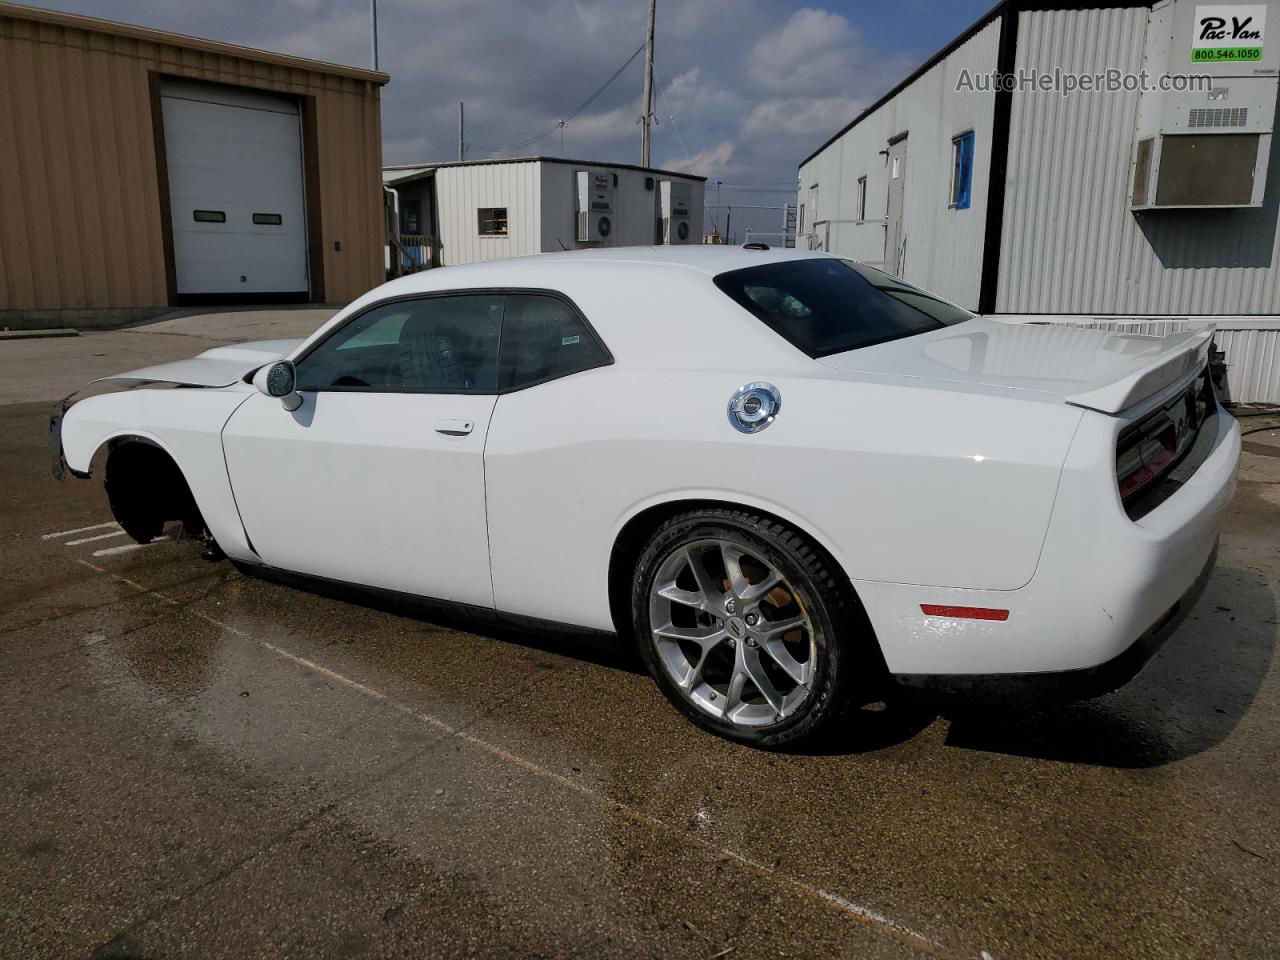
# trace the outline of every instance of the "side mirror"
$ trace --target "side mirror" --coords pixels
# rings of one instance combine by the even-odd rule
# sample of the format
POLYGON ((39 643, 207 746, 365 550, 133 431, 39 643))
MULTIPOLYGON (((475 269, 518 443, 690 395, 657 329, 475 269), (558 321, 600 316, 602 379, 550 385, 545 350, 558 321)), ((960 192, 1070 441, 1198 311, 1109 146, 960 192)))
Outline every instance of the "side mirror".
POLYGON ((265 395, 280 399, 285 409, 289 411, 295 410, 302 404, 302 397, 296 392, 296 372, 293 363, 287 360, 281 360, 261 367, 254 375, 252 381, 254 386, 265 395))

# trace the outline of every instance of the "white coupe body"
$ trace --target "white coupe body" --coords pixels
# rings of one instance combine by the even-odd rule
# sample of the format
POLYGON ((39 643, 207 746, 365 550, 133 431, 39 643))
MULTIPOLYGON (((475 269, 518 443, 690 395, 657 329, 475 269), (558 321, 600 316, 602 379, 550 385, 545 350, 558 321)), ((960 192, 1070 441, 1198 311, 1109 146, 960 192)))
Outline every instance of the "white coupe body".
MULTIPOLYGON (((888 672, 904 679, 1054 674, 1093 670, 1121 656, 1173 611, 1211 565, 1225 508, 1233 495, 1240 442, 1233 419, 1221 414, 1205 377, 1210 332, 1160 338, 952 316, 932 329, 815 357, 776 327, 815 312, 796 300, 768 301, 769 322, 723 288, 744 270, 829 270, 848 265, 824 254, 710 247, 621 249, 540 256, 428 271, 388 283, 351 304, 308 339, 223 347, 193 359, 120 375, 143 388, 83 398, 61 416, 61 451, 73 473, 86 474, 97 451, 136 438, 162 449, 180 469, 211 537, 230 558, 249 564, 560 624, 625 633, 634 557, 620 565, 620 549, 673 512, 700 506, 736 507, 773 517, 826 551, 861 603, 888 672), (440 364, 498 347, 498 325, 465 347, 411 337, 401 315, 437 298, 460 297, 475 325, 523 322, 538 335, 502 349, 529 353, 530 380, 489 389, 484 358, 456 390, 405 388, 418 355, 440 364), (1121 495, 1122 439, 1139 428, 1157 437, 1138 453, 1138 483, 1164 489, 1138 511, 1121 495), (780 403, 766 429, 737 429, 729 403, 743 385, 762 382, 780 403), (282 357, 297 364, 293 406, 255 386, 251 375, 282 357), (574 334, 537 314, 553 301, 575 311, 589 328, 574 334), (538 360, 537 350, 574 352, 595 337, 594 361, 538 360), (393 319, 348 336, 342 332, 378 310, 393 319), (394 357, 382 382, 363 355, 394 357), (342 363, 362 364, 358 373, 332 375, 342 363), (330 379, 309 385, 309 366, 330 379)), ((921 303, 926 295, 903 284, 882 287, 900 303, 921 303)), ((758 274, 745 274, 742 297, 761 297, 758 274)))

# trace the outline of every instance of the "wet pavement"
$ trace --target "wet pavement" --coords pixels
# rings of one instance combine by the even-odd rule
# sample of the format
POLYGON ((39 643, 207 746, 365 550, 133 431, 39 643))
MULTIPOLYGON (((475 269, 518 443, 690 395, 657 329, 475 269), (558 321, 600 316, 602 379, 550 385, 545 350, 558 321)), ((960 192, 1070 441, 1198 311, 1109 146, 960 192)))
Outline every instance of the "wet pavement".
MULTIPOLYGON (((46 402, 0 405, 0 895, 0 958, 341 957, 995 957, 1275 957, 1280 950, 1280 675, 1275 662, 1280 545, 1280 434, 1253 435, 1216 575, 1192 617, 1139 678, 1112 696, 1052 711, 864 711, 848 735, 814 754, 752 752, 697 732, 669 707, 629 655, 555 636, 470 633, 245 577, 226 563, 206 564, 189 541, 134 548, 113 530, 99 483, 50 480, 45 443, 46 402)), ((73 341, 40 341, 56 362, 73 341)), ((15 369, 0 345, 0 372, 15 369)))

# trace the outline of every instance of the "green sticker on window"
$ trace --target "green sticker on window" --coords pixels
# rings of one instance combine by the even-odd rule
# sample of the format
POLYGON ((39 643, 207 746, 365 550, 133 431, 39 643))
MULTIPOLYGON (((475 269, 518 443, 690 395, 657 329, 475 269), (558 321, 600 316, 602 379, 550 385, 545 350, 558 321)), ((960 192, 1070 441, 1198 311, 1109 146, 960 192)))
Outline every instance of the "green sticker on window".
POLYGON ((572 345, 580 342, 580 335, 574 335, 572 336, 567 336, 562 338, 562 345, 572 345))

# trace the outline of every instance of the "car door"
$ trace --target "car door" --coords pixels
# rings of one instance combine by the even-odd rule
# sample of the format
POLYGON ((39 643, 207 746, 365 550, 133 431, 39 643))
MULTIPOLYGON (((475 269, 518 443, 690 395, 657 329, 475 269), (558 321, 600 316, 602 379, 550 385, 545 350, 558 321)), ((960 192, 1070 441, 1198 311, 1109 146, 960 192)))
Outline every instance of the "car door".
MULTIPOLYGON (((595 589, 594 577, 605 580, 608 553, 584 548, 601 537, 611 538, 613 528, 583 507, 598 500, 599 462, 628 440, 622 435, 602 441, 583 431, 583 425, 599 420, 583 408, 601 404, 600 391, 607 382, 603 368, 613 364, 612 354, 583 314, 566 298, 534 291, 508 296, 503 322, 499 387, 501 392, 486 446, 486 485, 495 605, 498 611, 545 620, 586 625, 582 611, 606 593, 595 589)), ((660 405, 661 386, 641 376, 645 388, 628 402, 660 405)))
POLYGON ((303 402, 295 411, 286 410, 278 400, 256 392, 233 415, 222 432, 228 470, 238 509, 253 549, 272 567, 341 581, 489 608, 493 605, 486 526, 483 450, 497 392, 497 361, 504 296, 474 293, 428 296, 387 302, 360 313, 297 359, 297 386, 303 402))

